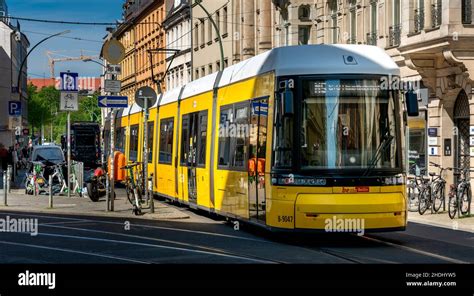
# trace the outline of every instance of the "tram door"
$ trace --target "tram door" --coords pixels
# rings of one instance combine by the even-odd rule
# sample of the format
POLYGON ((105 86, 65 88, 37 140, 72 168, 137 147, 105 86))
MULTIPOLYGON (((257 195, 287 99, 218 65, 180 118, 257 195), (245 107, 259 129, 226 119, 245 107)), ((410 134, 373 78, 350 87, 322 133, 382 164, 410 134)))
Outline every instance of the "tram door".
POLYGON ((256 220, 265 224, 266 218, 265 173, 267 133, 268 103, 268 97, 256 99, 251 101, 251 107, 250 126, 249 131, 250 135, 249 140, 249 158, 248 162, 249 186, 249 215, 251 220, 256 220))
POLYGON ((184 147, 185 153, 185 160, 187 168, 188 192, 188 199, 191 206, 197 204, 197 180, 196 176, 197 160, 197 145, 198 123, 198 113, 194 113, 184 116, 184 121, 187 121, 187 126, 188 132, 183 134, 184 147))

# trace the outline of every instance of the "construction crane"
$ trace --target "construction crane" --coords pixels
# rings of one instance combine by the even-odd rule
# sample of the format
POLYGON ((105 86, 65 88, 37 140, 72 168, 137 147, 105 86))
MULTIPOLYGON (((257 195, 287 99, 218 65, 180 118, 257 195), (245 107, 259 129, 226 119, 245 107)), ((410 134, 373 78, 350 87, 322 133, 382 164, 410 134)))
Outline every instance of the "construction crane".
POLYGON ((50 51, 46 51, 46 55, 47 55, 49 59, 49 63, 51 74, 51 78, 55 78, 55 63, 59 62, 76 61, 85 61, 97 59, 100 57, 98 56, 90 56, 84 55, 82 49, 81 51, 81 55, 78 57, 73 57, 65 56, 61 58, 55 58, 54 55, 58 55, 57 52, 50 51))

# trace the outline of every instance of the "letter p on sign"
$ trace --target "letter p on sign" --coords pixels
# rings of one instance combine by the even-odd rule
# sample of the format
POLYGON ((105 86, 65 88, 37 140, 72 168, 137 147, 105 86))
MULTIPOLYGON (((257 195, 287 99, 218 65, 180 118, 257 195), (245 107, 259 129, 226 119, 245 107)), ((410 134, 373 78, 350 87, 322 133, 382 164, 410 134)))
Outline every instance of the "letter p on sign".
POLYGON ((21 102, 19 101, 9 101, 9 115, 12 116, 21 116, 21 102))

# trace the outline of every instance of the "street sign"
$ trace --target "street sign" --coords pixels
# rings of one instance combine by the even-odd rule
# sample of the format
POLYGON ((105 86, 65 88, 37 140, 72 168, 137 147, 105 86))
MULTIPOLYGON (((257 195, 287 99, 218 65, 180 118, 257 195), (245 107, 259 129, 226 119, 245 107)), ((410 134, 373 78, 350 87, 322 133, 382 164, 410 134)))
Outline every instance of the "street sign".
POLYGON ((64 91, 78 91, 78 77, 79 77, 78 73, 61 72, 60 74, 61 84, 61 90, 64 91))
POLYGON ((252 102, 252 115, 256 115, 267 116, 268 114, 268 105, 267 103, 259 102, 252 102))
POLYGON ((105 88, 104 86, 105 92, 118 93, 121 91, 121 81, 117 80, 105 80, 105 88))
POLYGON ((69 92, 63 91, 61 92, 60 105, 60 110, 63 111, 78 111, 78 92, 69 92))
POLYGON ((145 99, 147 99, 147 107, 149 108, 153 106, 156 103, 157 99, 157 95, 155 91, 150 87, 145 86, 139 89, 138 90, 135 95, 135 101, 137 105, 144 109, 145 109, 145 99))
POLYGON ((101 108, 127 108, 128 106, 128 97, 124 96, 100 96, 98 99, 98 106, 101 108))
POLYGON ((124 59, 125 55, 125 49, 123 45, 120 42, 115 39, 111 39, 104 44, 103 51, 104 58, 110 63, 113 64, 118 64, 124 59))
POLYGON ((20 101, 9 101, 8 103, 9 115, 12 116, 21 116, 21 112, 22 106, 20 101))
POLYGON ((107 67, 107 74, 116 75, 120 75, 121 73, 121 65, 116 65, 108 64, 107 67))
POLYGON ((21 127, 22 125, 22 121, 21 117, 15 116, 10 116, 9 119, 9 128, 10 130, 14 130, 18 127, 21 127))

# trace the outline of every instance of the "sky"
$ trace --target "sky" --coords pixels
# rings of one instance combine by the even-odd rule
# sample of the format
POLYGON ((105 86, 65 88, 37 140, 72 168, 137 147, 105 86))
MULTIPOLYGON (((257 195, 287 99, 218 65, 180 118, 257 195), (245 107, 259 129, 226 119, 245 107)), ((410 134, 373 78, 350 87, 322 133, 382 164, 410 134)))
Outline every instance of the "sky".
MULTIPOLYGON (((50 77, 50 69, 45 51, 55 51, 55 58, 70 57, 79 57, 82 49, 84 55, 99 56, 102 45, 102 39, 107 34, 105 26, 68 25, 62 24, 50 24, 24 21, 20 21, 21 30, 28 38, 31 44, 30 49, 38 42, 48 36, 36 33, 52 35, 67 30, 72 30, 66 37, 76 37, 93 41, 83 41, 56 37, 48 40, 35 49, 28 59, 28 73, 30 78, 37 78, 50 77)), ((88 22, 102 22, 113 23, 121 18, 123 0, 6 0, 10 16, 18 17, 65 21, 88 22)), ((100 65, 91 62, 73 61, 71 62, 57 62, 55 68, 56 76, 65 71, 77 72, 82 77, 99 77, 102 70, 100 65)), ((16 20, 11 21, 16 25, 16 20)))

